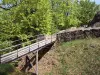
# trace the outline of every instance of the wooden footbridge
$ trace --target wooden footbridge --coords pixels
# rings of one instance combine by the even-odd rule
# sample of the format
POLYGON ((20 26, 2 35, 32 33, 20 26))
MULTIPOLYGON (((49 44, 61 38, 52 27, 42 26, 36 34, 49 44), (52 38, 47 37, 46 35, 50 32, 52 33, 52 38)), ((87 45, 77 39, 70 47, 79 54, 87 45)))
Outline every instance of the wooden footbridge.
MULTIPOLYGON (((39 38, 36 38, 37 41, 36 42, 24 47, 18 49, 7 53, 5 54, 0 55, 0 63, 2 64, 10 62, 15 60, 25 55, 26 55, 31 52, 35 51, 36 53, 36 74, 38 75, 38 51, 47 46, 55 42, 56 40, 56 35, 54 34, 55 35, 44 36, 44 39, 43 39, 39 41, 39 38)), ((14 46, 13 46, 3 49, 0 50, 0 51, 4 51, 12 49, 12 47, 16 47, 17 46, 21 44, 19 44, 14 46)), ((40 36, 40 38, 41 38, 41 37, 40 36)))
MULTIPOLYGON (((39 48, 45 47, 46 46, 54 42, 55 42, 56 38, 56 35, 52 35, 50 36, 44 36, 46 37, 42 40, 41 41, 37 41, 37 42, 32 44, 19 49, 13 51, 2 55, 0 57, 0 63, 6 63, 14 60, 22 56, 34 51, 39 50, 39 48)), ((0 51, 8 49, 6 48, 7 49, 3 49, 0 51)))

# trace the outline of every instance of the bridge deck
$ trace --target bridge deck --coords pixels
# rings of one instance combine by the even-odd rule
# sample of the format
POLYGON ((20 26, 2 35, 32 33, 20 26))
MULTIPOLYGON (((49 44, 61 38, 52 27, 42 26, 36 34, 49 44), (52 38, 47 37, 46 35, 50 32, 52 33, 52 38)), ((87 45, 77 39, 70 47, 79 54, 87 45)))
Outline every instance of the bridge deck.
POLYGON ((52 38, 50 35, 49 37, 43 40, 32 44, 27 46, 14 51, 8 53, 3 55, 1 55, 1 60, 0 58, 1 63, 6 63, 14 60, 24 55, 29 53, 30 52, 37 50, 42 47, 44 47, 50 44, 56 40, 56 36, 52 36, 52 38))

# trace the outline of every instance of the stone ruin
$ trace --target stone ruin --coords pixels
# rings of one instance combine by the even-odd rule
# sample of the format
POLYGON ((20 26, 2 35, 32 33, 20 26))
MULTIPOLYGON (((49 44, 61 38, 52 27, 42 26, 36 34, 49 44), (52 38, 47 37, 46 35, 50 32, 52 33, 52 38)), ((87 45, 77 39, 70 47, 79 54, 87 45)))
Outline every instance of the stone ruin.
POLYGON ((70 29, 65 30, 61 31, 57 34, 57 41, 60 42, 66 42, 78 39, 83 39, 89 37, 96 37, 96 38, 100 37, 100 27, 96 27, 92 28, 91 27, 87 28, 85 28, 81 27, 83 28, 70 29))
POLYGON ((93 27, 100 27, 100 11, 98 11, 95 15, 92 21, 89 22, 88 26, 93 27))

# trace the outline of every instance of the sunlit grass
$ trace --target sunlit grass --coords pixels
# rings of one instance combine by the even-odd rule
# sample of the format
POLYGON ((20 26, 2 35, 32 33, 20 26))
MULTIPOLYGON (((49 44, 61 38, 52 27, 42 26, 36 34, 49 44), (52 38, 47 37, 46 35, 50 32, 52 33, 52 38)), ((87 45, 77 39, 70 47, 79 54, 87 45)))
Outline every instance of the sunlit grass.
POLYGON ((59 54, 58 59, 59 57, 59 66, 54 67, 54 71, 50 73, 52 73, 52 75, 100 75, 100 38, 97 39, 93 38, 95 39, 89 38, 81 40, 76 40, 71 42, 63 43, 62 44, 59 48, 58 47, 56 52, 60 53, 59 54))

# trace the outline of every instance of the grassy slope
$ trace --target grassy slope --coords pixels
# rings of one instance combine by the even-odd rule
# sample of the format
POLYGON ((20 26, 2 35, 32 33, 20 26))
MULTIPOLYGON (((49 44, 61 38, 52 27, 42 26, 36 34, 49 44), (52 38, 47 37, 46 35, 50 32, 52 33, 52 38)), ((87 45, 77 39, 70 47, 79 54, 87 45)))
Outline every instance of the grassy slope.
MULTIPOLYGON (((94 39, 88 38, 90 39, 78 40, 70 42, 64 43, 58 48, 57 49, 55 52, 54 50, 55 54, 53 56, 53 61, 54 59, 58 61, 56 62, 60 62, 57 64, 53 65, 53 68, 47 73, 45 75, 100 75, 100 38, 96 39, 94 39), (55 59, 55 57, 59 57, 56 59, 55 59)), ((41 74, 43 75, 45 74, 41 74)))

